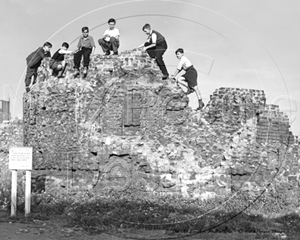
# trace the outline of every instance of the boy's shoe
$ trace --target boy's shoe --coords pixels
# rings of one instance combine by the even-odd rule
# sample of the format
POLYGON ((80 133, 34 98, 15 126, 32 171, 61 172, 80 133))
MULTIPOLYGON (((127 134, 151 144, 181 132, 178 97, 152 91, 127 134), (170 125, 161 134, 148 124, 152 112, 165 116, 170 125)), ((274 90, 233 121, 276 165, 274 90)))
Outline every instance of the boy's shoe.
POLYGON ((118 55, 118 51, 117 51, 112 54, 114 55, 118 55))
POLYGON ((169 75, 163 75, 162 80, 164 80, 168 79, 169 75))
POLYGON ((86 78, 88 70, 87 67, 84 67, 82 74, 82 77, 85 78, 86 78))
POLYGON ((188 91, 186 93, 187 95, 193 93, 195 91, 194 88, 188 87, 188 91))
POLYGON ((74 78, 78 77, 80 74, 79 70, 77 69, 75 69, 75 71, 73 75, 74 78))
POLYGON ((57 75, 57 78, 64 78, 65 77, 64 74, 61 73, 57 75))
POLYGON ((87 67, 84 67, 83 72, 84 75, 88 74, 87 73, 87 67))
POLYGON ((198 100, 199 105, 197 109, 195 110, 201 110, 205 105, 202 100, 201 98, 200 100, 198 100))
POLYGON ((109 50, 104 54, 106 55, 110 55, 110 50, 109 50))

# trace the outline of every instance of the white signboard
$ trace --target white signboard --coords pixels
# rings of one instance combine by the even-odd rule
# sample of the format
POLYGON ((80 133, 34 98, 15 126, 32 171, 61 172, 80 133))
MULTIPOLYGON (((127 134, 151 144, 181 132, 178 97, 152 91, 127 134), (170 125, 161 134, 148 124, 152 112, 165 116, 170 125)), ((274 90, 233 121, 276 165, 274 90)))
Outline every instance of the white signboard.
POLYGON ((14 147, 9 149, 9 169, 14 170, 32 170, 32 147, 14 147))

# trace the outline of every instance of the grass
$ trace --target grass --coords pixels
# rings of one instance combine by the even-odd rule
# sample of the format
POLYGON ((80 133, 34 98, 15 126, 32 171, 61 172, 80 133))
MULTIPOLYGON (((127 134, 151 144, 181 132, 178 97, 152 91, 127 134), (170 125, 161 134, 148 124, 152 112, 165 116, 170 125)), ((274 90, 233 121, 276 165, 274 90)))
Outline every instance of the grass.
MULTIPOLYGON (((34 194, 34 203, 32 210, 31 218, 43 220, 48 219, 52 217, 64 219, 70 227, 75 226, 80 227, 92 234, 100 233, 104 231, 114 231, 117 229, 130 229, 163 230, 170 236, 177 234, 195 235, 199 233, 206 235, 213 234, 216 238, 211 239, 225 239, 224 235, 228 235, 229 239, 242 239, 235 236, 246 234, 243 239, 275 239, 274 234, 285 233, 291 239, 300 235, 300 228, 299 230, 300 219, 299 215, 295 212, 296 206, 290 202, 285 202, 284 200, 267 193, 257 199, 251 195, 241 194, 229 199, 221 198, 217 198, 206 201, 187 199, 177 196, 166 195, 162 196, 151 194, 140 194, 129 192, 108 192, 101 195, 94 195, 90 192, 80 193, 73 196, 63 195, 54 195, 46 193, 34 194), (278 213, 275 218, 273 213, 278 213), (223 235, 223 238, 217 237, 223 235)), ((19 198, 18 211, 24 213, 24 201, 19 198)), ((10 204, 5 201, 7 212, 10 208, 10 204)))

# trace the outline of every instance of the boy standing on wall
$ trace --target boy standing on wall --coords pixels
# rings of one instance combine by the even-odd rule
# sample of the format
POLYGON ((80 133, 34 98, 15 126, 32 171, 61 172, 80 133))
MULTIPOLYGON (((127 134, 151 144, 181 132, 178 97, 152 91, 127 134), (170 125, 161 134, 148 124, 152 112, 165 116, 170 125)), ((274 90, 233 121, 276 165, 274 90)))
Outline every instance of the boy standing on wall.
POLYGON ((168 48, 167 43, 163 35, 156 31, 151 29, 151 28, 150 24, 145 24, 142 29, 148 36, 148 37, 145 43, 137 48, 144 47, 145 52, 146 50, 148 54, 151 58, 155 58, 155 60, 163 75, 162 80, 168 79, 169 75, 163 59, 163 55, 167 49, 168 48))

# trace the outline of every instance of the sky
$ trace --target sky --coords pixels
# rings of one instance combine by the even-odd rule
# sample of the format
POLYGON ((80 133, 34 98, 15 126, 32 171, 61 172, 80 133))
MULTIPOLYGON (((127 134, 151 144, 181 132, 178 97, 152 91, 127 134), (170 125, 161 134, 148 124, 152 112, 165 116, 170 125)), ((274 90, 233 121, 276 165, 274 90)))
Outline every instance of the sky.
MULTIPOLYGON (((152 28, 163 34, 168 41, 168 49, 164 56, 164 59, 170 74, 173 74, 178 63, 174 51, 180 47, 185 50, 185 54, 192 62, 198 72, 198 83, 204 103, 208 102, 211 94, 219 87, 245 88, 263 90, 267 98, 267 103, 279 105, 280 110, 288 115, 290 122, 291 130, 294 135, 300 135, 300 35, 299 27, 300 23, 300 1, 296 0, 193 0, 85 0, 2 0, 0 11, 0 30, 1 34, 0 43, 1 52, 0 65, 1 80, 0 89, 0 99, 10 99, 12 117, 22 117, 22 98, 24 91, 24 79, 26 68, 26 56, 47 41, 53 43, 52 54, 66 41, 70 43, 70 50, 76 50, 77 39, 80 35, 82 26, 88 26, 96 44, 96 54, 104 54, 97 42, 107 28, 107 20, 114 17, 117 21, 116 27, 120 30, 121 40, 120 52, 134 48, 145 42, 146 36, 141 29, 145 23, 151 24, 152 28)), ((197 102, 195 94, 189 95, 191 108, 197 108, 197 102)))

